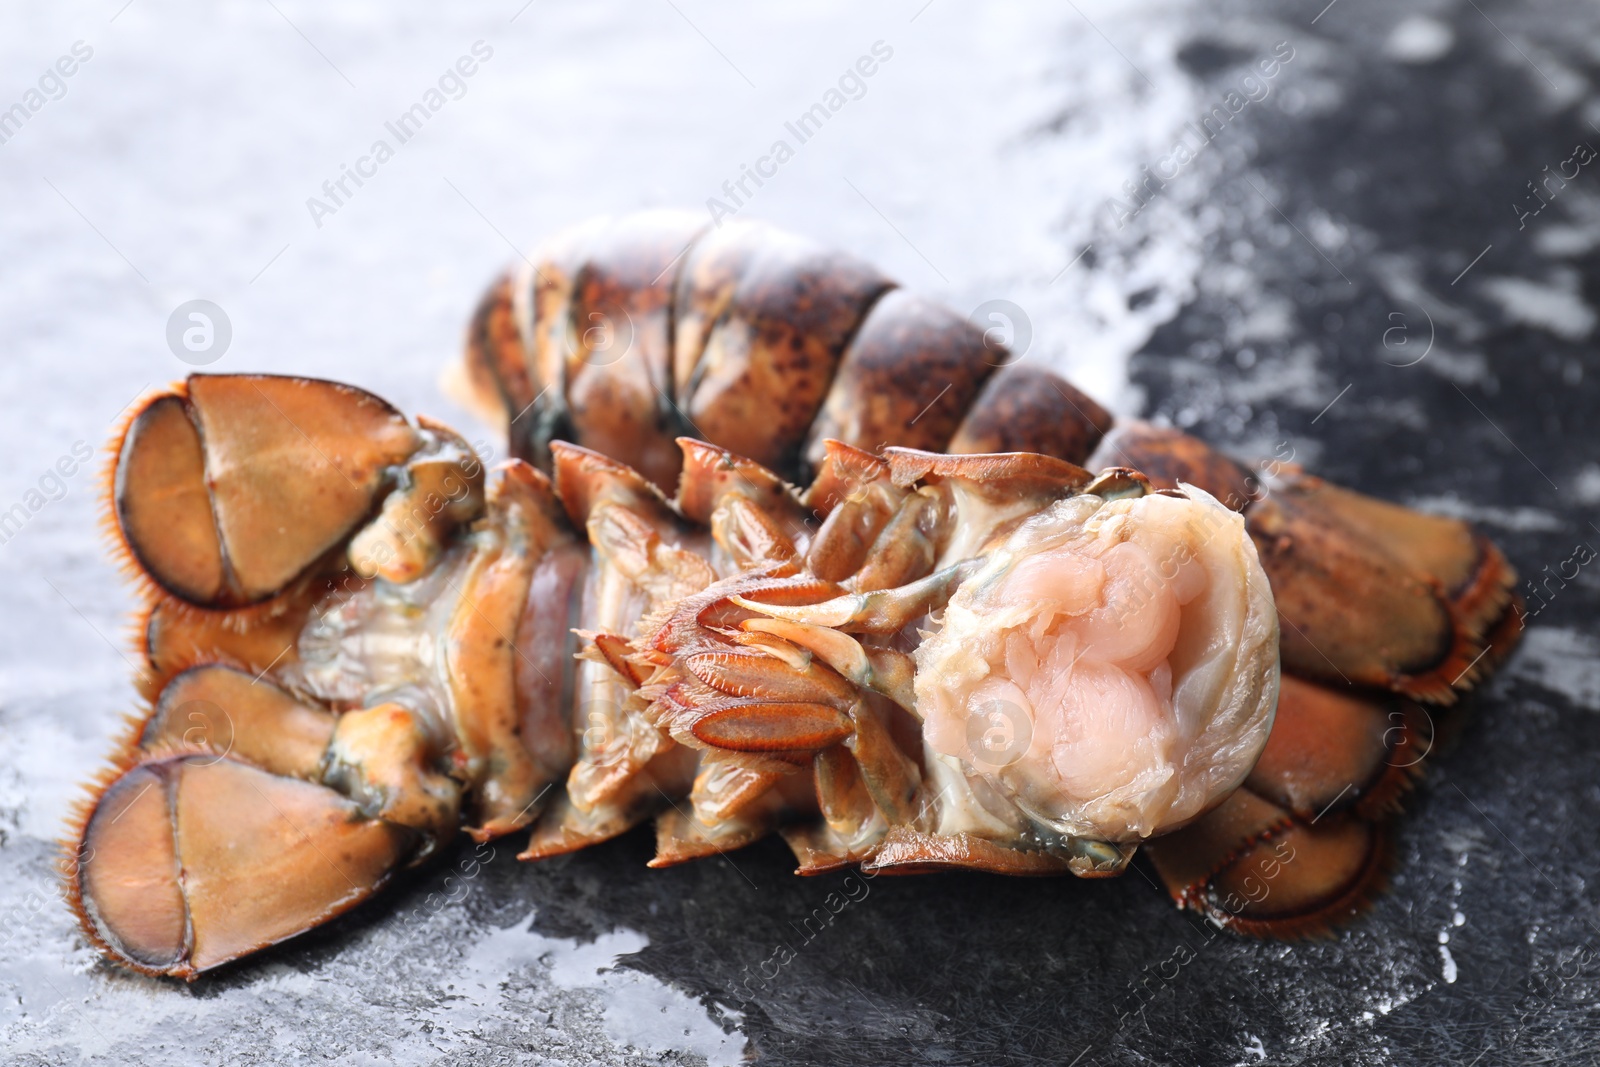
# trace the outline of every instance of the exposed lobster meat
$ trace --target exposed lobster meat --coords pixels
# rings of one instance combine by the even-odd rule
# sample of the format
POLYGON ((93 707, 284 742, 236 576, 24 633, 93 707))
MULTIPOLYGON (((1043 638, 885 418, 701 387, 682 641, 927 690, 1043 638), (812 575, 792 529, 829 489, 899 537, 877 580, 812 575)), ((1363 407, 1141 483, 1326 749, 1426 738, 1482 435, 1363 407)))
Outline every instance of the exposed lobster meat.
POLYGON ((1180 432, 1113 418, 1049 371, 1016 364, 966 319, 900 291, 868 267, 751 223, 704 230, 689 216, 655 213, 574 230, 490 289, 472 322, 460 380, 470 401, 505 426, 516 458, 487 471, 455 433, 346 386, 306 379, 196 375, 138 408, 119 443, 112 488, 114 524, 147 591, 142 692, 151 704, 87 804, 74 838, 74 893, 87 935, 119 964, 187 978, 312 927, 372 896, 396 869, 422 861, 463 825, 480 840, 531 826, 525 860, 604 841, 654 816, 659 867, 738 847, 777 830, 808 874, 854 864, 896 874, 955 867, 1018 874, 1117 875, 1143 842, 1177 902, 1244 932, 1293 937, 1349 917, 1381 882, 1387 820, 1433 740, 1421 703, 1448 704, 1484 674, 1515 639, 1513 573, 1497 549, 1465 526, 1338 489, 1291 467, 1262 477, 1180 432))

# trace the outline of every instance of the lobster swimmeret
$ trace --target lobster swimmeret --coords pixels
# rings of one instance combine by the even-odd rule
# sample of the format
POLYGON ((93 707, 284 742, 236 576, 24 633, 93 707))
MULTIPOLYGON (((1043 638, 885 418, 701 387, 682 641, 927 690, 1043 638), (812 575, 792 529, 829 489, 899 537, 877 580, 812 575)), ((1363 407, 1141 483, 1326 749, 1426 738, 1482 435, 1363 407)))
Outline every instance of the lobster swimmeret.
POLYGON ((532 826, 526 860, 574 851, 655 817, 658 867, 717 853, 780 831, 808 874, 855 864, 898 874, 957 867, 1017 874, 1117 875, 1143 841, 1176 901, 1244 932, 1286 937, 1329 929, 1377 891, 1385 856, 1385 824, 1433 740, 1421 703, 1450 704, 1504 653, 1516 636, 1512 571, 1495 547, 1463 525, 1341 490, 1288 466, 1256 474, 1188 435, 1111 416, 1050 371, 1013 362, 968 320, 902 291, 868 267, 753 223, 707 229, 687 214, 653 213, 576 229, 492 287, 472 321, 458 386, 507 432, 514 458, 487 472, 458 434, 350 387, 302 378, 196 375, 140 406, 118 443, 110 512, 147 599, 141 691, 151 705, 90 797, 70 843, 71 890, 87 935, 117 963, 186 978, 304 931, 354 906, 465 827, 479 840, 532 826))

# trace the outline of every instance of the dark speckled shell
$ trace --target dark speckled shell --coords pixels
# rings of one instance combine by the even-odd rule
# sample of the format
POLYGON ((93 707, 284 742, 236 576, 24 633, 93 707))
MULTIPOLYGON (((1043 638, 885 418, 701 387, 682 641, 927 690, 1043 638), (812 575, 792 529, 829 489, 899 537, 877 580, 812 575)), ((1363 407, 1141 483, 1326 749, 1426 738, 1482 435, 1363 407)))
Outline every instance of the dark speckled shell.
POLYGON ((976 453, 1035 451, 1084 465, 1113 421, 1110 414, 1063 379, 1046 370, 1017 363, 1004 368, 991 377, 947 447, 949 452, 976 453))
POLYGON ((1134 467, 1147 475, 1158 489, 1174 489, 1180 480, 1204 489, 1234 511, 1242 511, 1252 500, 1261 495, 1261 487, 1245 468, 1198 439, 1180 431, 1137 421, 1128 421, 1119 424, 1099 445, 1089 465, 1093 468, 1115 465, 1134 467))
POLYGON ((900 289, 885 294, 873 307, 848 348, 806 444, 803 458, 813 471, 824 459, 826 439, 833 438, 874 453, 892 445, 934 451, 944 450, 981 387, 996 368, 995 356, 985 347, 982 330, 944 306, 900 289))
POLYGON ((464 366, 473 390, 496 397, 507 419, 533 402, 537 390, 530 376, 527 356, 513 313, 515 277, 508 273, 497 280, 483 296, 469 323, 464 366))
POLYGON ((693 433, 791 477, 796 474, 798 452, 824 400, 845 347, 873 303, 893 284, 869 266, 853 258, 825 252, 809 243, 759 224, 731 224, 708 233, 694 248, 678 291, 678 402, 693 433), (696 336, 705 338, 691 369, 686 370, 696 336))
POLYGON ((677 266, 706 222, 697 216, 676 212, 651 212, 596 234, 588 243, 568 301, 565 371, 568 418, 579 442, 631 465, 659 486, 669 489, 675 483, 682 457, 674 439, 685 431, 671 397, 673 287, 677 266))

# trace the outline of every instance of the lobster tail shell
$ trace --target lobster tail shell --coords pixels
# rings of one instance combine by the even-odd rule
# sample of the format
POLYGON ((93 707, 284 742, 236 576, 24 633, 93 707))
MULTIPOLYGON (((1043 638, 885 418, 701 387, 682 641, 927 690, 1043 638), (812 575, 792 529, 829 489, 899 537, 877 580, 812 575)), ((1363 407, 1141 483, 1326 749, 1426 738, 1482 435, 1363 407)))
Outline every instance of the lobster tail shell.
MULTIPOLYGON (((943 452, 997 365, 980 329, 943 306, 902 290, 893 290, 876 302, 849 344, 822 407, 810 429, 804 457, 812 473, 822 464, 827 440, 836 440, 875 453, 892 446, 943 452)), ((985 452, 1008 451, 1002 448, 982 448, 985 452)))
POLYGON ((1087 463, 1095 469, 1116 464, 1131 467, 1144 472, 1158 488, 1171 489, 1183 483, 1199 486, 1234 510, 1242 511, 1261 493, 1256 479, 1240 464, 1192 436, 1170 428, 1160 427, 1136 420, 1123 420, 1107 433, 1087 463))
MULTIPOLYGON (((944 450, 955 453, 1037 452, 1088 467, 1098 444, 1114 423, 1111 415, 1065 380, 1047 370, 1023 364, 1011 364, 1000 369, 989 379, 944 450)), ((1101 466, 1139 466, 1121 458, 1101 466)))
POLYGON ((721 443, 782 474, 797 475, 800 455, 848 344, 875 303, 893 284, 867 265, 834 255, 762 224, 738 222, 704 233, 702 221, 682 213, 664 211, 588 224, 549 241, 530 258, 530 266, 516 283, 499 282, 485 295, 470 329, 465 384, 477 408, 498 411, 509 426, 513 453, 548 469, 550 441, 564 438, 622 461, 668 492, 676 483, 680 459, 674 438, 688 434, 721 443))
POLYGON ((734 224, 707 234, 689 254, 679 286, 678 402, 692 432, 785 475, 796 476, 800 450, 825 398, 847 345, 874 303, 893 283, 870 267, 848 257, 831 256, 811 245, 758 224, 734 224))

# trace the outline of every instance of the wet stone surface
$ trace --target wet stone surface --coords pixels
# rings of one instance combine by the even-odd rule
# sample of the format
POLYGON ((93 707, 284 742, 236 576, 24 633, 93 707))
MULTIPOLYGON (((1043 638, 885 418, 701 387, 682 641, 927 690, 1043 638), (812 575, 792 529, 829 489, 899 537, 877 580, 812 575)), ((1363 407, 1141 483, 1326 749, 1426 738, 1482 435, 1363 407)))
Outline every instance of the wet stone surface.
POLYGON ((15 1064, 144 1063, 1382 1064, 1580 1062, 1595 1048, 1600 987, 1600 779, 1600 581, 1579 548, 1600 544, 1599 362, 1592 356, 1600 247, 1600 172, 1590 166, 1539 201, 1529 191, 1584 143, 1600 148, 1600 39, 1593 10, 1570 4, 1294 4, 1238 0, 1218 6, 1082 4, 1083 14, 1007 6, 982 19, 936 4, 869 18, 840 8, 793 16, 673 9, 464 14, 354 7, 335 17, 292 5, 187 16, 150 4, 5 16, 4 69, 42 70, 82 37, 96 55, 0 152, 8 284, 0 294, 1 384, 8 399, 0 505, 45 499, 0 549, 0 1049, 15 1064), (1163 418, 1250 457, 1287 455, 1350 487, 1476 521, 1539 586, 1521 650, 1485 691, 1436 719, 1444 738, 1397 828, 1391 888, 1366 916, 1330 940, 1283 945, 1235 939, 1174 911, 1142 860, 1120 881, 791 877, 792 859, 776 840, 690 866, 651 873, 648 830, 555 862, 517 864, 514 842, 456 850, 330 926, 188 986, 109 969, 77 936, 54 883, 52 838, 131 707, 120 625, 130 602, 96 538, 93 470, 40 482, 81 441, 98 448, 123 404, 195 364, 167 344, 168 317, 186 300, 213 299, 231 316, 231 345, 208 369, 315 373, 348 379, 487 435, 433 390, 481 283, 518 246, 583 215, 656 203, 699 204, 878 37, 894 42, 897 62, 749 210, 855 252, 962 309, 1002 296, 1028 311, 1035 359, 1056 363, 1121 413, 1163 418), (314 226, 301 202, 476 39, 495 43, 482 78, 349 205, 314 226), (1148 206, 1134 213, 1120 185, 1163 156, 1281 41, 1294 58, 1148 206))

